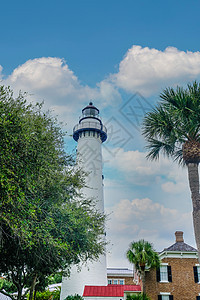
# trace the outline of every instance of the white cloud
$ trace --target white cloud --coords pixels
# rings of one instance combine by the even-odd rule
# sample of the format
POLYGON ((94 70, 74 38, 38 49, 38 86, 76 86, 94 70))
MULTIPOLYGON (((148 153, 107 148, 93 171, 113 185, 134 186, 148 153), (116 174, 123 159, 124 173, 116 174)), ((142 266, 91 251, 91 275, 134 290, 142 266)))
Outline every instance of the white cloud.
POLYGON ((103 81, 97 84, 96 88, 91 88, 87 85, 82 85, 78 78, 65 62, 65 60, 57 57, 42 57, 26 61, 25 63, 17 67, 5 81, 6 84, 10 84, 13 88, 35 94, 45 98, 46 101, 51 104, 57 105, 61 103, 65 105, 70 102, 70 107, 74 109, 72 103, 88 102, 92 99, 94 99, 103 106, 117 100, 121 100, 121 96, 115 87, 110 83, 106 81, 103 81))
POLYGON ((63 59, 54 57, 43 57, 29 60, 22 65, 17 67, 13 72, 6 80, 12 87, 16 88, 30 92, 38 93, 40 96, 44 96, 51 103, 55 101, 59 103, 65 99, 69 100, 69 97, 75 101, 85 99, 83 100, 96 96, 97 91, 86 86, 82 86, 75 74, 70 70, 68 66, 63 59))
POLYGON ((200 75, 200 52, 196 52, 186 51, 188 52, 181 51, 174 47, 168 47, 163 51, 152 48, 144 47, 133 45, 127 52, 125 56, 119 65, 119 72, 110 76, 110 79, 119 87, 131 93, 139 92, 146 96, 156 92, 157 93, 169 85, 175 86, 178 84, 183 84, 195 79, 200 75))
POLYGON ((107 162, 107 167, 114 170, 112 174, 117 175, 116 180, 105 180, 105 202, 108 214, 110 212, 110 218, 108 225, 107 236, 112 242, 108 256, 108 265, 113 267, 117 265, 118 257, 120 257, 121 266, 129 266, 126 258, 125 253, 131 241, 135 240, 144 239, 153 243, 156 250, 160 251, 165 247, 167 247, 174 243, 174 231, 183 229, 186 243, 195 246, 193 235, 192 217, 187 174, 187 169, 179 166, 175 163, 161 156, 159 161, 151 162, 146 159, 146 153, 138 151, 126 151, 119 147, 116 152, 112 149, 116 154, 115 156, 110 155, 104 150, 104 157, 107 162), (143 197, 134 195, 144 195, 143 197))
POLYGON ((108 80, 104 80, 97 84, 97 86, 99 89, 99 93, 100 93, 99 97, 101 102, 101 107, 104 106, 108 105, 108 103, 112 105, 113 106, 118 106, 121 102, 121 96, 119 92, 114 86, 114 85, 107 81, 108 80))
POLYGON ((163 184, 162 185, 163 192, 164 191, 168 193, 177 194, 181 192, 179 191, 183 191, 186 187, 186 186, 185 182, 181 182, 181 181, 176 183, 169 181, 163 184))
MULTIPOLYGON (((114 85, 104 80, 97 84, 96 87, 92 88, 87 85, 83 85, 78 78, 63 59, 56 57, 43 57, 39 58, 31 59, 19 66, 6 78, 2 79, 2 84, 6 85, 10 85, 16 96, 20 90, 28 93, 27 99, 32 102, 44 102, 44 108, 45 110, 49 109, 57 115, 59 120, 66 124, 65 128, 70 134, 75 124, 78 122, 83 107, 88 104, 88 102, 92 100, 97 107, 100 108, 100 114, 102 109, 109 106, 113 108, 118 105, 121 100, 120 94, 114 85)), ((0 79, 3 78, 2 67, 0 64, 0 79)))
POLYGON ((126 262, 125 253, 131 241, 139 241, 139 239, 144 239, 152 243, 157 251, 169 246, 174 243, 174 232, 177 230, 183 230, 186 238, 186 243, 189 243, 193 245, 193 239, 191 239, 192 225, 192 213, 183 213, 176 209, 168 208, 162 204, 155 202, 148 198, 138 199, 131 200, 127 199, 123 199, 118 203, 115 204, 112 209, 113 213, 108 224, 108 239, 112 237, 113 246, 110 246, 110 250, 111 254, 108 256, 109 266, 115 266, 117 263, 112 255, 115 251, 116 246, 121 253, 121 261, 124 265, 128 265, 128 262, 126 262), (170 239, 172 243, 168 243, 170 239))
MULTIPOLYGON (((10 85, 17 95, 19 90, 27 92, 30 95, 29 100, 33 102, 35 101, 40 102, 44 101, 45 105, 45 109, 49 109, 54 110, 56 114, 58 114, 60 120, 68 123, 68 130, 74 127, 75 118, 78 122, 78 117, 81 113, 81 110, 89 101, 94 100, 94 104, 102 109, 102 108, 112 103, 119 103, 121 100, 121 96, 115 87, 106 81, 103 81, 97 84, 95 88, 92 88, 87 85, 83 85, 78 78, 62 58, 55 57, 42 57, 40 58, 30 59, 23 64, 17 67, 7 78, 3 80, 3 84, 10 85)), ((3 68, 0 65, 0 75, 3 68)))
MULTIPOLYGON (((146 157, 147 153, 138 151, 126 151, 122 148, 118 148, 116 152, 117 154, 114 156, 109 155, 105 150, 104 153, 104 158, 108 165, 109 166, 123 173, 123 175, 127 181, 132 183, 136 185, 142 185, 147 186, 153 184, 160 185, 164 192, 169 193, 181 193, 188 192, 187 169, 177 165, 176 163, 162 156, 161 155, 159 161, 149 161, 146 157)), ((112 150, 115 151, 115 149, 112 150)))
POLYGON ((141 221, 145 221, 143 220, 150 217, 153 221, 156 218, 164 217, 169 218, 167 217, 171 216, 171 218, 176 217, 177 213, 178 212, 174 209, 166 208, 162 205, 159 203, 153 203, 152 199, 146 198, 142 198, 144 199, 135 199, 131 201, 127 199, 121 200, 115 207, 114 213, 114 217, 119 221, 124 221, 129 223, 133 217, 134 220, 136 218, 141 221))

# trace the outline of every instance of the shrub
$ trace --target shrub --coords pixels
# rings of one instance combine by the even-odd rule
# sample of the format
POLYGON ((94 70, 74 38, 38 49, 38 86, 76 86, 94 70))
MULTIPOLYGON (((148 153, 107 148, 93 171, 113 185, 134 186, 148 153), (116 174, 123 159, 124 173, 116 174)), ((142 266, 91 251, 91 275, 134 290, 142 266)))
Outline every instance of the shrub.
POLYGON ((127 296, 127 300, 151 300, 147 295, 143 294, 139 294, 137 295, 129 295, 127 296))
MULTIPOLYGON (((62 288, 58 287, 52 292, 48 290, 50 289, 48 289, 44 291, 38 291, 37 290, 36 295, 35 299, 38 300, 59 300, 60 298, 60 293, 61 289, 62 288)), ((29 297, 28 298, 29 300, 29 297)))
POLYGON ((83 297, 79 296, 81 295, 76 294, 75 295, 71 295, 67 296, 64 300, 83 300, 83 297))

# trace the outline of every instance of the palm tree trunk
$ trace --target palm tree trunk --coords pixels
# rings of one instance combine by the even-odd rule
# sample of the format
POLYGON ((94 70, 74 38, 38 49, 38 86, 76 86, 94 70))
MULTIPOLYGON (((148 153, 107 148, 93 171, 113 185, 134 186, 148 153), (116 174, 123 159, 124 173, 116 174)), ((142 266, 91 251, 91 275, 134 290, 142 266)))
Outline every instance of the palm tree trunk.
POLYGON ((193 206, 193 221, 195 237, 197 247, 198 251, 199 263, 200 261, 200 203, 199 184, 198 164, 199 163, 189 163, 187 164, 188 170, 189 186, 190 186, 192 202, 193 206))
POLYGON ((142 270, 141 273, 142 286, 142 290, 143 294, 146 294, 146 288, 145 275, 145 271, 142 270))

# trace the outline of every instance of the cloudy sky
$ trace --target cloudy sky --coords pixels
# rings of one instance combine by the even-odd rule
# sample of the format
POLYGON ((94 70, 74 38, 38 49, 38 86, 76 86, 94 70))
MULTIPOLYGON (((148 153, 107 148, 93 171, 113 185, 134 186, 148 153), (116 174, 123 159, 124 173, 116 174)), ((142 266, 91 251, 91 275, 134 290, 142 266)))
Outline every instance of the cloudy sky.
POLYGON ((103 144, 104 169, 105 205, 109 218, 107 225, 107 235, 109 242, 107 259, 109 267, 129 267, 125 254, 130 242, 143 238, 153 243, 156 250, 160 251, 174 242, 174 231, 183 229, 186 242, 195 247, 191 211, 191 203, 186 171, 162 156, 159 162, 150 162, 146 160, 145 143, 140 131, 141 124, 144 114, 156 104, 163 88, 170 86, 184 85, 195 80, 200 80, 200 21, 199 17, 200 5, 199 1, 183 1, 113 0, 92 0, 22 1, 10 1, 1 2, 0 35, 0 79, 2 84, 10 85, 17 95, 19 90, 28 92, 30 101, 44 101, 46 109, 51 109, 64 123, 64 129, 68 130, 66 141, 66 149, 69 153, 77 146, 71 137, 72 129, 78 120, 82 108, 92 100, 99 109, 109 134, 108 140, 103 144))

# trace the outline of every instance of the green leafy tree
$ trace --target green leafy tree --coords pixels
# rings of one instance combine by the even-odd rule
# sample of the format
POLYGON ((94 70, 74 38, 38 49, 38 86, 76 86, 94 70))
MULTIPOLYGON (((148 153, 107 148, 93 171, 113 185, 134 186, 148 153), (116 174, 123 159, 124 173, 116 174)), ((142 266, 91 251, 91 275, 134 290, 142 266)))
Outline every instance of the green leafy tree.
POLYGON ((148 242, 143 240, 139 240, 139 241, 131 243, 128 250, 127 251, 126 256, 130 263, 134 264, 135 268, 139 273, 141 276, 143 291, 144 294, 146 294, 145 273, 147 269, 155 268, 159 267, 160 263, 160 260, 158 255, 153 248, 152 244, 148 242))
POLYGON ((17 292, 17 288, 16 287, 12 282, 5 279, 6 278, 1 278, 0 281, 0 290, 4 290, 8 292, 9 293, 13 293, 17 292))
POLYGON ((149 152, 147 157, 153 160, 158 159, 161 152, 162 154, 187 167, 189 183, 193 207, 193 220, 196 242, 200 260, 200 206, 199 179, 198 168, 200 160, 200 84, 195 81, 193 84, 188 84, 187 88, 177 87, 176 89, 170 88, 165 89, 160 96, 160 102, 151 112, 147 113, 144 119, 143 130, 143 134, 147 142, 147 148, 149 152))
POLYGON ((62 281, 62 273, 60 272, 55 274, 54 274, 48 277, 48 284, 52 284, 61 283, 62 281))
POLYGON ((18 292, 17 296, 11 296, 12 299, 24 299, 23 288, 26 288, 26 294, 30 290, 29 300, 33 298, 35 287, 41 283, 45 285, 45 279, 52 274, 61 271, 66 272, 70 270, 70 265, 91 259, 95 259, 104 252, 105 243, 103 238, 105 216, 98 212, 91 199, 83 199, 80 190, 84 184, 84 173, 75 164, 72 156, 66 154, 64 147, 64 135, 56 119, 48 113, 44 113, 40 104, 33 105, 26 103, 25 95, 20 94, 15 100, 11 89, 1 86, 0 91, 0 258, 0 271, 6 279, 12 282, 16 287, 18 292))
MULTIPOLYGON (((59 300, 60 298, 60 290, 61 292, 60 286, 58 289, 57 287, 54 291, 50 291, 49 289, 39 292, 37 292, 34 298, 34 300, 59 300)), ((29 300, 29 294, 27 298, 29 300)))

